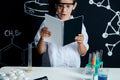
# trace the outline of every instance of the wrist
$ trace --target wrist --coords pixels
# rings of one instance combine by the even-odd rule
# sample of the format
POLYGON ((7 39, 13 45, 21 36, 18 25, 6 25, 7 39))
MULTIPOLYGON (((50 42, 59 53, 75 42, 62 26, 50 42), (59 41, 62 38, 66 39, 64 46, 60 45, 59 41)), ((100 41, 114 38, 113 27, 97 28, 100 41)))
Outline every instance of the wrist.
POLYGON ((40 37, 40 41, 44 41, 44 38, 42 37, 40 37))

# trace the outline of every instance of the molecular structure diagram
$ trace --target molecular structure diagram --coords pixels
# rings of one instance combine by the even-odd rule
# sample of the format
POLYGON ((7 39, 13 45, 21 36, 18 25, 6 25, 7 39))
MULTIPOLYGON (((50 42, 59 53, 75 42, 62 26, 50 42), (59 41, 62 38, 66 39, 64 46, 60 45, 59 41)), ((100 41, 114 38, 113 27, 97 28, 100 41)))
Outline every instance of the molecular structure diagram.
POLYGON ((4 36, 6 37, 10 37, 11 41, 9 44, 4 47, 0 49, 0 64, 3 65, 7 65, 7 64, 2 62, 1 60, 2 56, 1 56, 3 52, 4 52, 11 48, 11 47, 15 47, 21 51, 21 55, 22 63, 21 65, 25 65, 26 64, 25 61, 25 53, 28 49, 28 59, 29 57, 28 61, 29 59, 28 64, 32 65, 32 60, 31 62, 32 58, 32 48, 36 47, 32 44, 34 44, 34 42, 28 43, 28 47, 24 49, 14 43, 15 36, 16 37, 17 37, 21 35, 22 33, 22 32, 16 29, 17 30, 9 29, 8 29, 4 31, 4 36))
POLYGON ((47 14, 48 12, 48 3, 46 2, 40 2, 40 0, 28 0, 30 1, 26 1, 24 4, 24 11, 25 13, 35 17, 39 17, 44 18, 46 12, 47 14))
POLYGON ((21 33, 19 30, 6 30, 5 29, 4 34, 6 37, 11 37, 11 43, 3 48, 1 50, 0 48, 0 52, 4 51, 5 49, 5 51, 13 46, 14 46, 19 49, 21 50, 23 49, 15 44, 14 43, 14 38, 22 34, 21 33))
MULTIPOLYGON (((12 37, 10 38, 11 40, 10 44, 9 44, 4 47, 0 49, 0 64, 5 65, 7 64, 2 62, 1 64, 1 60, 2 56, 1 56, 3 52, 7 51, 7 50, 13 46, 22 51, 20 52, 23 52, 23 49, 19 46, 15 44, 14 43, 14 38, 21 35, 23 33, 18 30, 6 30, 5 29, 4 34, 6 37, 12 37)), ((21 60, 23 61, 24 59, 21 60)), ((21 54, 23 55, 23 53, 21 54)), ((23 58, 25 57, 21 57, 23 58)))
MULTIPOLYGON (((104 0, 103 0, 99 2, 97 2, 97 3, 92 0, 89 0, 89 4, 94 5, 98 6, 96 7, 101 7, 113 12, 115 14, 112 19, 108 22, 104 33, 102 35, 103 38, 107 38, 109 36, 115 35, 120 36, 120 11, 116 11, 112 9, 110 5, 110 1, 108 0, 107 1, 107 6, 106 6, 102 4, 106 1, 104 0), (116 17, 117 19, 118 17, 117 25, 118 29, 116 30, 112 24, 112 23, 116 17), (109 27, 113 30, 113 34, 112 32, 108 33, 108 29, 109 27)), ((113 52, 113 50, 117 45, 118 44, 120 43, 120 40, 115 43, 113 44, 106 43, 105 46, 106 46, 108 50, 108 54, 107 52, 108 56, 112 56, 113 52), (110 45, 112 47, 110 50, 110 45)))

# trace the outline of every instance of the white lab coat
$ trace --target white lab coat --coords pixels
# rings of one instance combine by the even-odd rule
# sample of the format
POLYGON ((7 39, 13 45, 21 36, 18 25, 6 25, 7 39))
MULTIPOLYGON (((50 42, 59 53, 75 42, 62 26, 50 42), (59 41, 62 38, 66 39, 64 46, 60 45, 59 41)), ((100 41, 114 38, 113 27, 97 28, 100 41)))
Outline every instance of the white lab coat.
MULTIPOLYGON (((81 60, 80 55, 78 51, 78 49, 77 42, 73 42, 62 47, 52 43, 48 42, 47 41, 48 49, 48 53, 50 61, 51 66, 54 67, 80 67, 81 65, 81 60)), ((86 29, 83 23, 82 25, 82 30, 81 32, 84 36, 84 40, 83 42, 85 46, 87 49, 87 50, 89 49, 88 40, 88 35, 86 31, 86 29)), ((43 22, 40 27, 34 39, 36 46, 40 38, 40 32, 43 27, 46 27, 44 21, 43 22)), ((73 18, 73 16, 70 17, 73 18)), ((58 18, 57 16, 56 18, 58 18)))

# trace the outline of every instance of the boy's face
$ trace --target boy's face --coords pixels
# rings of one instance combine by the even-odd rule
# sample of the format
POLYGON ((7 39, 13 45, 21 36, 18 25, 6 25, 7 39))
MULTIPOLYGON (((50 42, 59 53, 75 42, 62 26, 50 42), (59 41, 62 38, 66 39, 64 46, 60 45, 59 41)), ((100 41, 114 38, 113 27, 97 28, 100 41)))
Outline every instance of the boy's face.
POLYGON ((59 0, 59 2, 60 3, 56 4, 56 8, 57 12, 59 18, 64 21, 70 19, 70 16, 72 12, 75 8, 77 5, 77 3, 75 3, 75 5, 73 0, 59 0))

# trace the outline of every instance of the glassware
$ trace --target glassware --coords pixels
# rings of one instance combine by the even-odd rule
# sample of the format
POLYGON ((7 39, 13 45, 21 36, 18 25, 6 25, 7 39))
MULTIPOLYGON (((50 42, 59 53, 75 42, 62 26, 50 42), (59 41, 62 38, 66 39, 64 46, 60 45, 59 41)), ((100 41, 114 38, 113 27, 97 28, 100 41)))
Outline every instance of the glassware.
POLYGON ((101 71, 101 69, 99 70, 98 75, 98 80, 107 80, 108 76, 108 74, 109 70, 106 68, 102 69, 101 71))
POLYGON ((102 62, 103 51, 104 50, 100 49, 99 57, 102 62))
MULTIPOLYGON (((101 48, 100 51, 99 55, 100 61, 102 61, 103 55, 103 50, 101 48)), ((99 67, 103 68, 103 64, 99 67)))
POLYGON ((29 43, 28 46, 28 67, 27 72, 31 72, 32 70, 32 43, 29 43))
POLYGON ((89 55, 88 63, 91 63, 92 59, 92 54, 90 52, 89 55))

